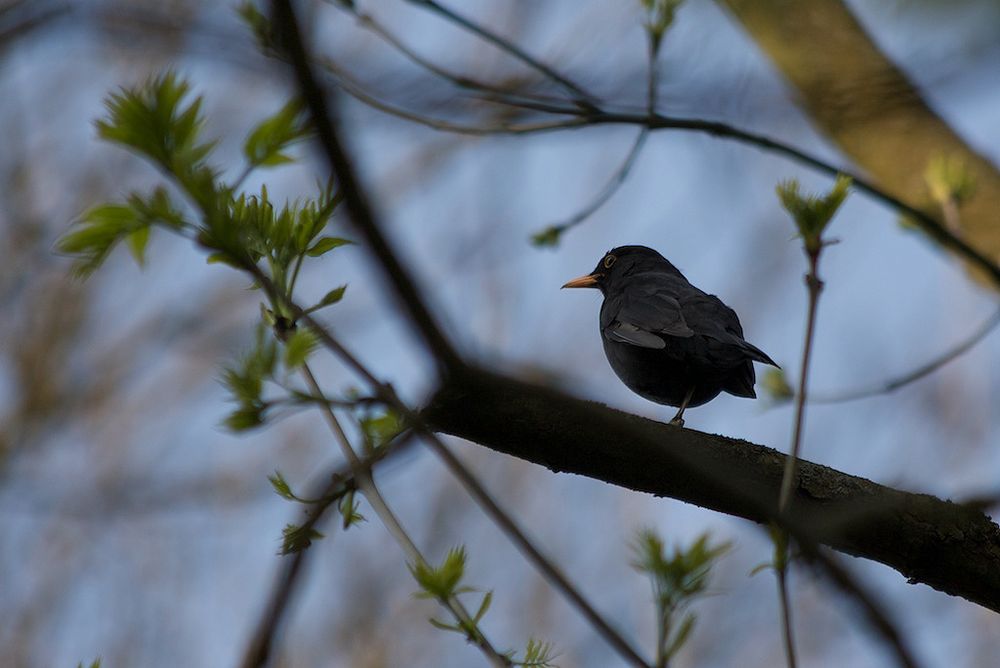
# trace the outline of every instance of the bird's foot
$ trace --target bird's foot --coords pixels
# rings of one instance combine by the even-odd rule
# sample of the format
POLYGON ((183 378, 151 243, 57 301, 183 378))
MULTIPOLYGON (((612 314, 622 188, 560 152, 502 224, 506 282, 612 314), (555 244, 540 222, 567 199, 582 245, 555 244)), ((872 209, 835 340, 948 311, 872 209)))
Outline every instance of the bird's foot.
POLYGON ((683 427, 685 423, 684 419, 678 416, 670 420, 669 424, 674 426, 683 427))

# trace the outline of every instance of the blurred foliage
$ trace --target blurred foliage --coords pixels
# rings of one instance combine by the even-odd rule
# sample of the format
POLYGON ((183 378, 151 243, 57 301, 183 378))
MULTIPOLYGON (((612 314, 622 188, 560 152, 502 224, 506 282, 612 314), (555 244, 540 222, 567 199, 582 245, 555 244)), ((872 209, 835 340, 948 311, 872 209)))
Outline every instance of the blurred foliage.
POLYGON ((777 368, 768 368, 765 372, 761 381, 761 386, 773 402, 777 404, 789 402, 795 396, 795 392, 789 383, 786 375, 783 369, 777 368))
POLYGON ((924 174, 924 178, 932 198, 938 205, 943 206, 950 202, 959 204, 969 199, 975 191, 975 176, 970 170, 966 159, 961 154, 955 154, 948 156, 938 155, 931 159, 924 174))
POLYGON ((701 535, 686 550, 675 546, 668 557, 663 541, 653 529, 642 529, 638 533, 633 546, 635 557, 632 567, 648 576, 653 588, 657 622, 657 641, 656 666, 661 667, 666 666, 688 639, 696 621, 695 615, 690 612, 683 614, 686 608, 695 600, 706 593, 710 572, 718 558, 730 549, 728 542, 712 546, 708 534, 701 535))
MULTIPOLYGON (((419 598, 435 599, 444 602, 454 599, 460 594, 478 592, 475 588, 462 584, 467 556, 464 545, 449 550, 440 565, 436 567, 426 563, 411 564, 408 568, 421 589, 414 595, 419 598)), ((428 621, 437 628, 462 635, 470 642, 476 643, 481 641, 482 637, 479 625, 492 604, 493 594, 492 589, 484 594, 475 612, 467 619, 451 624, 432 618, 428 621)), ((515 651, 505 651, 504 655, 512 665, 539 668, 554 667, 553 661, 555 657, 553 644, 529 638, 522 657, 518 658, 515 651)))

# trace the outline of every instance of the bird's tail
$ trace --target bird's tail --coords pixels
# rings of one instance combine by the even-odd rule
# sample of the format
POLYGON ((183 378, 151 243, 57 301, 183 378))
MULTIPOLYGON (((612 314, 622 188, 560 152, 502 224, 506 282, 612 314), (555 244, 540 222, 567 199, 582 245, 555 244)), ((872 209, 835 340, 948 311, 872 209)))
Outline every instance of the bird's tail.
POLYGON ((767 354, 751 344, 743 340, 741 347, 752 360, 773 366, 780 369, 780 366, 773 361, 767 354))

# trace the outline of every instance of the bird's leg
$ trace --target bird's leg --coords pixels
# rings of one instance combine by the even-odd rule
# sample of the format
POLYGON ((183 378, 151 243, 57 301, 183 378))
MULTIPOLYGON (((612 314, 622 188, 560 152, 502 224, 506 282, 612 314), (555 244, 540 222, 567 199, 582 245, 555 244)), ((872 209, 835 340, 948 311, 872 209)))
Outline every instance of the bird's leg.
POLYGON ((675 416, 670 420, 669 424, 683 427, 684 425, 683 414, 695 391, 695 387, 693 385, 686 394, 675 416))

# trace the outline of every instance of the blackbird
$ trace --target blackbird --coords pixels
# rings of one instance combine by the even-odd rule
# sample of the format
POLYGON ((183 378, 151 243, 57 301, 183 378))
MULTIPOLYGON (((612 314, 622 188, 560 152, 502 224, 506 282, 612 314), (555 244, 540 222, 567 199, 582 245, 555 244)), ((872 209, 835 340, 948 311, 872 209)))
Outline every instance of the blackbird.
POLYGON ((591 273, 567 282, 562 288, 598 288, 605 297, 600 312, 600 329, 605 352, 612 369, 626 386, 647 400, 679 408, 671 423, 682 426, 684 409, 705 404, 723 391, 742 397, 755 398, 753 361, 778 366, 768 355, 746 341, 736 313, 719 299, 691 285, 678 269, 652 248, 632 245, 615 248, 606 254, 591 273))

